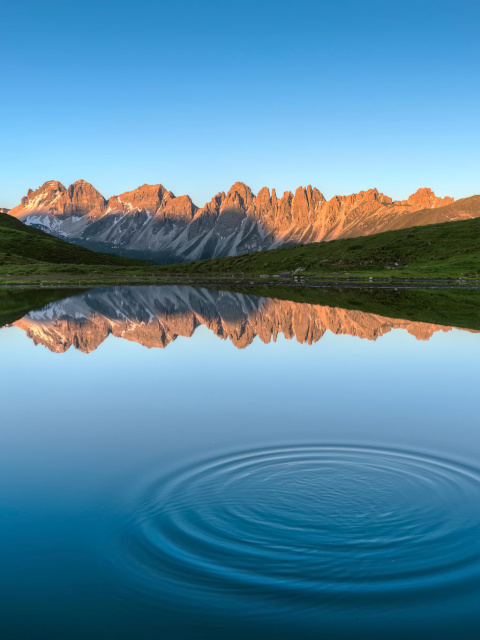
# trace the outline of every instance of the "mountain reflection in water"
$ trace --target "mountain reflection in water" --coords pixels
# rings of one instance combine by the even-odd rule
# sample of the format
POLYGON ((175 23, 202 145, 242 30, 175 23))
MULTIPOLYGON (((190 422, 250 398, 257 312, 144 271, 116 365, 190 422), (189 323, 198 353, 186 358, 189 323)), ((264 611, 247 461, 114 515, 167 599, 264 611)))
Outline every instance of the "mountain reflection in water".
POLYGON ((138 343, 148 348, 165 348, 178 337, 192 337, 197 327, 204 325, 221 339, 229 339, 239 350, 249 346, 257 336, 265 343, 276 340, 279 333, 288 339, 296 338, 297 342, 311 344, 320 340, 327 330, 337 335, 348 335, 373 340, 395 329, 405 329, 418 340, 427 340, 437 331, 449 331, 452 327, 386 317, 361 311, 272 299, 237 293, 192 288, 185 286, 127 286, 91 290, 47 305, 41 309, 32 311, 13 324, 26 332, 36 345, 41 344, 53 352, 62 353, 73 347, 85 353, 90 353, 99 347, 109 335, 138 343))
POLYGON ((478 387, 479 332, 449 330, 449 325, 480 329, 480 292, 288 288, 280 284, 232 293, 182 286, 137 286, 94 289, 13 288, 0 290, 0 329, 2 421, 0 472, 0 638, 12 639, 211 640, 309 640, 327 638, 334 640, 478 640, 480 585, 480 447, 478 387))

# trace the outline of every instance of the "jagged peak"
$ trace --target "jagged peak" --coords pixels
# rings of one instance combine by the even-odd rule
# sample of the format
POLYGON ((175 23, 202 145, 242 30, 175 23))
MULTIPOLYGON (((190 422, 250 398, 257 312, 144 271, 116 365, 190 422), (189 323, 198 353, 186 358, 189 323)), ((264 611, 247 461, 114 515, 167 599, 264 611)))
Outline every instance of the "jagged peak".
MULTIPOLYGON (((301 186, 298 187, 295 192, 295 196, 300 196, 304 195, 308 197, 314 196, 319 197, 323 200, 325 199, 322 193, 315 187, 309 184, 305 187, 301 186)), ((285 193, 290 193, 289 191, 285 193)))
POLYGON ((260 189, 257 194, 256 199, 256 203, 262 203, 268 202, 271 204, 277 201, 276 191, 275 188, 272 188, 271 193, 269 188, 265 186, 260 189))
POLYGON ((193 204, 193 201, 191 197, 187 194, 185 194, 178 196, 174 196, 173 199, 178 201, 182 200, 183 201, 187 201, 192 204, 193 204))
POLYGON ((252 193, 252 191, 250 187, 243 182, 239 181, 236 181, 231 187, 228 193, 233 192, 247 192, 252 193))
POLYGON ((279 200, 276 190, 263 187, 255 195, 247 184, 241 181, 235 182, 226 193, 222 191, 218 193, 199 210, 188 194, 177 197, 161 184, 143 184, 134 189, 111 197, 107 203, 101 194, 86 180, 80 178, 66 189, 59 181, 49 180, 35 191, 30 190, 19 206, 10 211, 12 215, 23 218, 35 212, 48 212, 56 216, 85 215, 93 218, 108 213, 133 214, 144 211, 153 215, 187 219, 199 216, 215 217, 226 211, 238 211, 254 217, 272 233, 282 235, 292 224, 301 233, 309 225, 318 223, 321 233, 325 233, 329 226, 336 224, 335 216, 342 216, 342 223, 333 234, 342 233, 344 217, 354 210, 357 217, 383 211, 398 214, 398 210, 386 205, 405 207, 404 212, 436 208, 453 202, 453 198, 438 198, 428 186, 420 188, 406 200, 393 202, 391 198, 380 192, 377 187, 349 195, 335 196, 327 202, 323 194, 315 187, 310 184, 298 187, 295 192, 285 191, 279 200))
POLYGON ((413 194, 410 195, 424 194, 427 195, 431 195, 435 196, 435 194, 431 188, 427 187, 421 187, 423 188, 418 188, 416 192, 413 194))
POLYGON ((288 201, 286 200, 292 200, 294 196, 293 192, 289 190, 285 190, 282 196, 282 200, 288 201))
POLYGON ((175 219, 182 219, 189 220, 193 218, 198 209, 193 203, 192 199, 187 195, 181 195, 181 196, 170 198, 164 198, 162 205, 157 211, 157 215, 164 214, 166 218, 175 219))
POLYGON ((239 205, 247 208, 252 205, 255 198, 255 196, 249 186, 242 182, 236 182, 230 189, 227 194, 226 199, 226 206, 233 205, 239 205))
POLYGON ((155 189, 159 192, 168 192, 168 191, 161 183, 153 184, 144 183, 144 184, 140 186, 133 190, 133 191, 146 189, 144 190, 154 189, 155 191, 155 189))
POLYGON ((60 182, 56 180, 50 180, 45 182, 39 187, 34 191, 31 189, 28 190, 28 194, 27 195, 34 193, 38 193, 41 191, 53 189, 55 190, 59 190, 63 191, 66 190, 65 186, 60 182))
POLYGON ((418 209, 429 208, 433 208, 450 204, 454 202, 454 198, 446 196, 447 197, 440 197, 436 196, 432 189, 427 187, 417 189, 415 193, 411 194, 406 200, 396 201, 396 204, 415 206, 418 209))
POLYGON ((82 179, 80 179, 68 186, 68 191, 71 195, 79 191, 86 191, 95 194, 101 195, 99 191, 89 182, 82 179))
POLYGON ((145 184, 139 186, 131 190, 122 193, 117 196, 113 197, 125 196, 128 194, 132 194, 136 193, 145 192, 160 194, 170 193, 161 183, 155 184, 149 184, 145 183, 145 184))

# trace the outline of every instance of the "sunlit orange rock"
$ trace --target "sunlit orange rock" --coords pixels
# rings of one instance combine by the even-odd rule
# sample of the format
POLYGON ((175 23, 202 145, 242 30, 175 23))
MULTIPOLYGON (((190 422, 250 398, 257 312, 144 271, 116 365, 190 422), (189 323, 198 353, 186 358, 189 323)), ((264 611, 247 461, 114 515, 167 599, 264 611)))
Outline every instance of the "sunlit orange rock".
POLYGON ((129 251, 146 258, 168 263, 235 255, 292 244, 317 242, 356 237, 397 229, 480 216, 480 200, 475 196, 465 199, 465 206, 449 197, 439 198, 430 189, 422 188, 405 200, 396 201, 375 189, 326 199, 320 191, 311 185, 297 188, 294 194, 287 190, 280 198, 274 189, 262 188, 256 196, 246 184, 237 181, 226 193, 221 191, 199 210, 188 195, 176 196, 160 184, 142 186, 107 200, 87 182, 81 180, 66 188, 57 181, 49 181, 35 191, 29 190, 20 205, 11 210, 11 214, 54 235, 82 243, 91 242, 115 251, 120 248, 123 255, 129 251))

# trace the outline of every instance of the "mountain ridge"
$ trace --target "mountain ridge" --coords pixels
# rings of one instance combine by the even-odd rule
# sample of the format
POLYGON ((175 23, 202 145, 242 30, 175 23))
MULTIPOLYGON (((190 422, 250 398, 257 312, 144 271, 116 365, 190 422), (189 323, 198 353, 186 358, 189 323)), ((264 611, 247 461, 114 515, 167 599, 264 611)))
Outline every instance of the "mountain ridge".
POLYGON ((74 269, 83 266, 88 270, 89 268, 108 269, 151 267, 151 265, 123 258, 119 256, 90 251, 85 248, 58 238, 50 234, 45 233, 40 229, 22 224, 21 221, 5 213, 0 212, 0 270, 6 269, 8 273, 14 273, 17 268, 21 270, 25 268, 51 269, 53 272, 71 268, 74 269))
MULTIPOLYGON (((19 205, 10 210, 10 215, 57 236, 87 247, 124 255, 133 255, 164 264, 236 255, 293 244, 300 244, 369 235, 383 231, 427 224, 440 221, 433 211, 455 203, 453 198, 436 196, 430 188, 421 188, 405 200, 396 201, 375 189, 344 196, 335 196, 328 200, 315 186, 298 187, 295 192, 287 191, 279 198, 275 190, 264 187, 255 195, 245 183, 237 182, 226 192, 220 192, 200 209, 188 195, 176 196, 160 184, 142 186, 107 199, 85 180, 78 180, 67 188, 59 182, 52 179, 34 191, 30 189, 19 205)), ((456 213, 452 219, 463 219, 480 215, 479 211, 474 213, 456 213)))

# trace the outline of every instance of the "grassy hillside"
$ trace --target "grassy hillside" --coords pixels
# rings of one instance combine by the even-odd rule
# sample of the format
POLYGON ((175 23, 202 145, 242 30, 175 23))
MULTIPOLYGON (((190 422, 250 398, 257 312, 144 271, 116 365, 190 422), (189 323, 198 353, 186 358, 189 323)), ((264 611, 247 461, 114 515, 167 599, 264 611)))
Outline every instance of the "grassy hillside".
POLYGON ((289 278, 294 274, 309 277, 315 276, 339 281, 346 277, 417 278, 435 279, 440 278, 480 278, 480 218, 391 231, 370 236, 296 246, 226 258, 208 260, 163 267, 111 254, 98 253, 64 241, 22 223, 6 214, 0 214, 0 282, 46 282, 105 282, 138 281, 152 282, 166 280, 188 280, 193 283, 232 276, 253 278, 267 275, 271 277, 282 275, 289 278))
POLYGON ((271 275, 303 269, 302 275, 329 275, 340 274, 377 275, 392 277, 480 277, 480 217, 474 219, 396 230, 370 236, 304 245, 254 253, 240 256, 173 265, 162 270, 178 274, 202 275, 227 274, 271 275))
POLYGON ((382 231, 397 229, 404 229, 416 226, 420 226, 436 224, 456 220, 458 221, 480 216, 480 196, 477 195, 457 200, 452 203, 440 207, 430 208, 425 208, 402 215, 400 219, 395 216, 391 216, 387 213, 385 221, 385 226, 382 231), (390 226, 390 217, 392 222, 395 226, 390 226))
POLYGON ((147 263, 109 254, 97 253, 59 239, 35 228, 27 226, 8 214, 0 213, 0 273, 21 273, 69 271, 74 269, 78 272, 85 270, 91 271, 93 267, 97 267, 96 271, 105 269, 114 270, 136 267, 151 267, 147 263))

